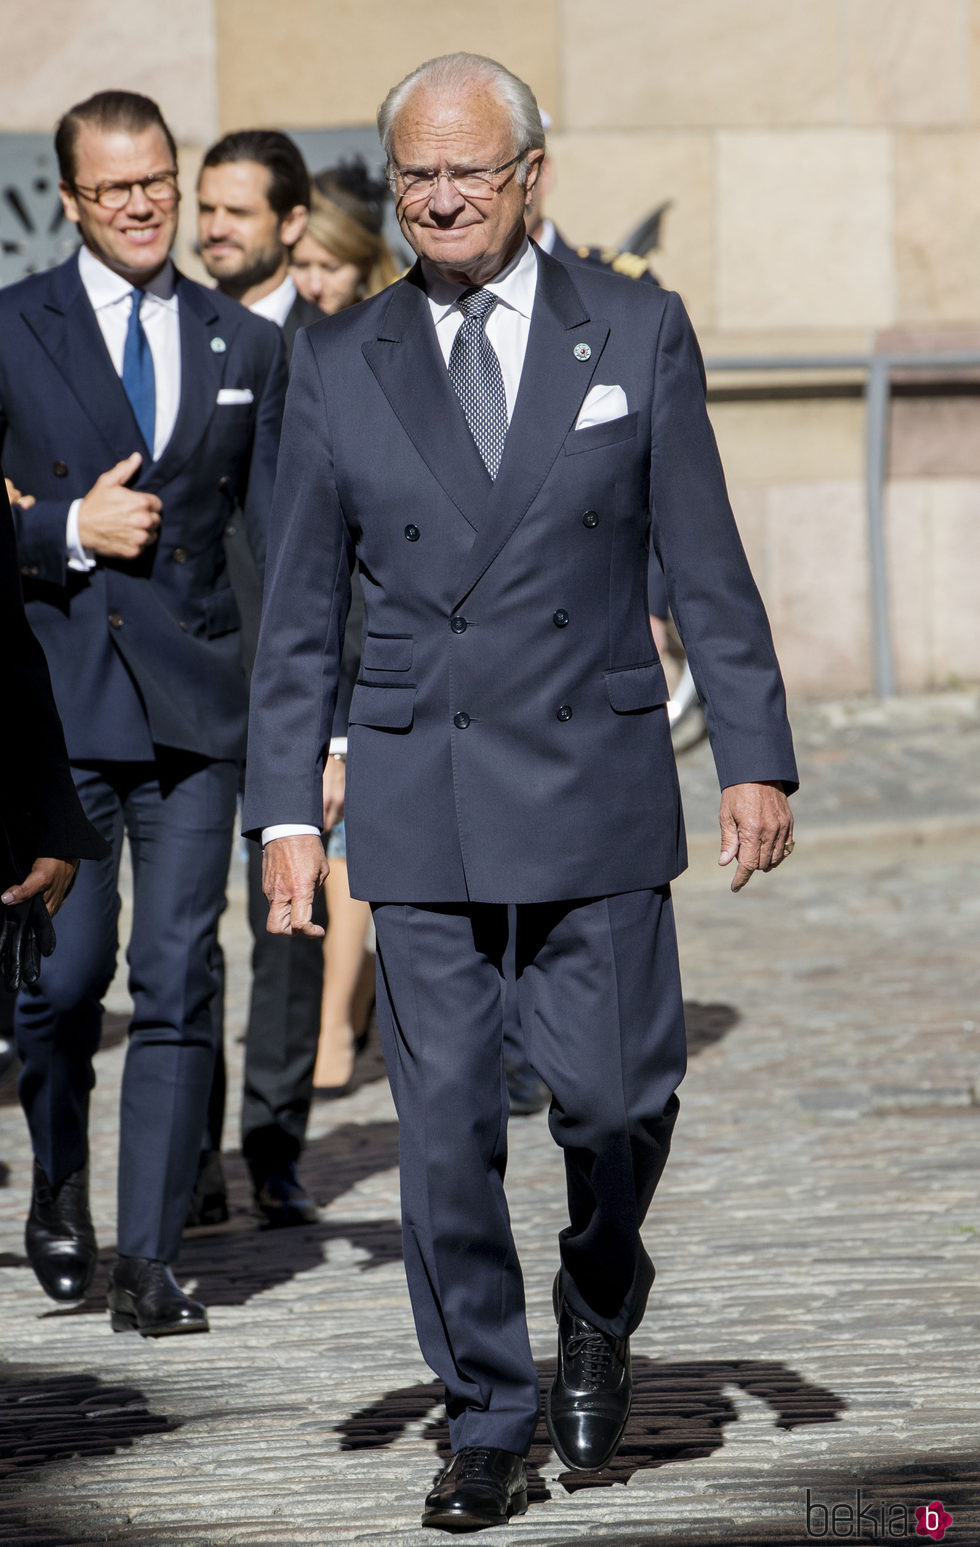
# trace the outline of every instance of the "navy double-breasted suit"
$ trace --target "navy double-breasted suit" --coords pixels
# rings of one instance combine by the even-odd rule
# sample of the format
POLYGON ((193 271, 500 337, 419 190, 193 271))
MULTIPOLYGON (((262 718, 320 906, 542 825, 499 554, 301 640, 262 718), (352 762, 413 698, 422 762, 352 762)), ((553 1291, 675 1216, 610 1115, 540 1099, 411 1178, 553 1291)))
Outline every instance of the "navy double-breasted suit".
POLYGON ((59 949, 37 988, 21 994, 16 1028, 24 1064, 20 1089, 39 1160, 54 1185, 86 1163, 87 1102, 101 1023, 101 1000, 115 967, 118 864, 124 826, 129 834, 134 865, 133 929, 128 950, 135 1010, 123 1084, 120 1154, 119 1247, 126 1255, 173 1259, 192 1188, 215 1047, 210 1010, 217 983, 213 959, 245 740, 247 691, 241 659, 238 611, 227 575, 221 536, 236 503, 243 508, 254 553, 263 557, 285 387, 285 361, 279 330, 214 292, 176 275, 180 346, 180 403, 170 440, 156 460, 141 434, 73 259, 0 292, 0 436, 7 473, 37 504, 14 511, 27 614, 47 658, 74 776, 86 813, 112 847, 109 860, 85 867, 59 918, 59 949), (101 474, 138 449, 144 457, 134 487, 158 494, 163 508, 158 539, 133 561, 100 556, 86 572, 68 565, 66 523, 72 501, 85 496, 101 474))
POLYGON ((766 617, 741 548, 705 406, 701 356, 679 297, 594 268, 571 268, 541 253, 521 380, 496 481, 487 476, 445 368, 419 268, 387 292, 302 334, 294 352, 271 526, 263 618, 252 695, 244 825, 319 824, 320 772, 331 724, 352 565, 356 562, 365 603, 362 662, 349 713, 347 819, 350 888, 373 903, 378 939, 379 1019, 399 1117, 405 1260, 422 1351, 446 1384, 453 1448, 487 1445, 526 1454, 537 1418, 538 1386, 526 1332, 522 1285, 502 1191, 507 1111, 501 1047, 501 974, 509 904, 515 904, 520 1017, 531 1063, 553 1094, 549 1125, 565 1156, 570 1224, 560 1237, 562 1292, 573 1310, 615 1337, 628 1336, 640 1319, 654 1272, 638 1232, 667 1155, 684 1065, 684 1029, 668 883, 685 866, 685 841, 666 709, 667 687, 647 623, 647 562, 653 544, 701 697, 721 784, 797 780, 783 691, 766 617), (590 388, 616 385, 625 393, 627 413, 577 431, 576 422, 590 388))

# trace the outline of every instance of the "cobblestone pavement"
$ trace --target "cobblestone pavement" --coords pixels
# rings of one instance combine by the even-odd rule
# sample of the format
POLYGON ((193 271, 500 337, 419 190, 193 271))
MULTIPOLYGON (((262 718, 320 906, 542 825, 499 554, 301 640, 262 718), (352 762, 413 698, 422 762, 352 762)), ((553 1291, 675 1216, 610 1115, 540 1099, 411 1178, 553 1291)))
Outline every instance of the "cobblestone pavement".
MULTIPOLYGON (((493 1538, 540 1547, 595 1540, 626 1547, 801 1544, 813 1539, 915 1541, 915 1508, 939 1499, 952 1516, 949 1547, 979 1543, 976 1379, 978 1227, 976 1181, 980 1144, 977 981, 980 718, 976 694, 807 709, 796 716, 805 790, 796 803, 799 842, 793 860, 734 899, 713 859, 716 795, 704 746, 685 754, 682 773, 694 833, 691 871, 675 886, 693 1053, 672 1157, 645 1231, 659 1270, 648 1316, 634 1340, 636 1403, 619 1461, 600 1478, 565 1475, 540 1431, 529 1514, 493 1538)), ((227 1156, 235 1207, 230 1224, 187 1240, 178 1271, 211 1307, 212 1335, 150 1342, 108 1332, 102 1272, 90 1302, 63 1309, 44 1299, 21 1253, 30 1169, 22 1117, 4 1086, 6 1188, 0 1195, 0 1311, 6 1360, 0 1368, 0 1542, 205 1547, 239 1544, 430 1544, 417 1518, 445 1442, 436 1389, 416 1350, 400 1259, 393 1109, 371 1049, 354 1095, 316 1109, 303 1174, 324 1210, 318 1227, 274 1235, 255 1229, 240 1159, 227 1156)), ((532 1340, 547 1382, 555 1355, 549 1293, 564 1205, 560 1173, 544 1116, 512 1122, 509 1191, 526 1274, 532 1340)), ((112 1257, 115 1116, 126 996, 117 979, 93 1109, 94 1209, 106 1260, 112 1257)), ((240 865, 223 931, 229 960, 228 1048, 237 1063, 247 980, 240 865)))

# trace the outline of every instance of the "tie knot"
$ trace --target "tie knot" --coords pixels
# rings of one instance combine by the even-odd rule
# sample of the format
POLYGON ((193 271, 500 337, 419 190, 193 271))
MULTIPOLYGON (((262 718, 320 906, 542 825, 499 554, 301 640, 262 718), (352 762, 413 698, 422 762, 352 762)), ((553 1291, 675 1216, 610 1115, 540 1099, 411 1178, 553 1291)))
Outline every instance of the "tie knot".
POLYGON ((459 298, 457 304, 466 320, 475 319, 483 324, 497 302, 497 296, 485 289, 473 289, 462 294, 459 298))

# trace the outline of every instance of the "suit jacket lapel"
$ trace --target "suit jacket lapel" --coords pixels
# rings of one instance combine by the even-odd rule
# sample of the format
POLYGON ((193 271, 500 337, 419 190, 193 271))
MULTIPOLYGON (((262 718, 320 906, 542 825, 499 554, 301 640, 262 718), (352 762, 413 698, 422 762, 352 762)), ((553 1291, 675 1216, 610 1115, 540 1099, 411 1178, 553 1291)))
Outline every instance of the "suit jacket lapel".
POLYGON ((122 460, 138 449, 143 453, 145 469, 152 458, 107 349, 93 309, 79 275, 77 257, 73 257, 52 272, 49 296, 45 303, 23 309, 23 317, 78 400, 79 405, 104 441, 114 462, 122 460))
POLYGON ((394 286, 377 338, 362 345, 363 354, 393 409, 422 458, 468 523, 479 531, 494 488, 468 428, 437 341, 418 264, 406 278, 394 286))
POLYGON ((490 518, 482 522, 478 538, 466 559, 457 583, 457 608, 517 528, 540 489, 574 423, 593 378, 610 331, 605 320, 589 318, 588 309, 564 265, 538 251, 538 277, 529 335, 518 395, 492 497, 490 518), (587 346, 588 354, 584 360, 575 354, 576 346, 587 346))
POLYGON ((138 487, 154 490, 161 488, 192 456, 207 430, 216 408, 217 393, 223 379, 229 344, 236 327, 222 321, 208 291, 177 273, 177 289, 181 361, 180 402, 173 432, 158 461, 146 469, 146 476, 139 479, 138 487), (220 341, 224 348, 212 349, 212 341, 220 341))

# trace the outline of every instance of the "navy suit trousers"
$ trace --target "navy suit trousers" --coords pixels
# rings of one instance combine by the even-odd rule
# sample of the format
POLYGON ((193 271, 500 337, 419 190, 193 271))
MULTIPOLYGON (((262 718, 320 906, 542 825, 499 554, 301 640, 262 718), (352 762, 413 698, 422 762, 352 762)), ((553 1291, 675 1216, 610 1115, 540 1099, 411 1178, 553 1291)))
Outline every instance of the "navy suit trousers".
POLYGON ((174 754, 151 763, 110 763, 72 768, 86 816, 111 845, 111 857, 82 864, 77 883, 56 921, 58 944, 37 985, 21 991, 16 1014, 17 1039, 23 1063, 19 1089, 36 1155, 54 1185, 86 1163, 89 1094, 95 1082, 93 1061, 101 1036, 102 1001, 115 971, 120 906, 118 877, 124 831, 129 838, 133 869, 133 916, 128 952, 129 986, 134 1006, 121 1093, 117 1240, 121 1254, 174 1260, 193 1187, 215 1054, 212 1002, 218 983, 214 952, 219 917, 223 909, 238 786, 238 764, 174 754))
MULTIPOLYGON (((526 1454, 538 1419, 539 1384, 528 1341, 522 1280, 504 1194, 508 1105, 503 1058, 503 962, 509 934, 506 904, 423 905, 381 904, 374 907, 378 946, 378 1013, 389 1076, 399 1116, 404 1253, 417 1330, 424 1357, 446 1386, 452 1448, 488 1445, 526 1454)), ((559 1238, 563 1288, 572 1309, 615 1336, 629 1336, 642 1318, 654 1272, 639 1231, 667 1158, 686 1058, 683 1010, 669 887, 570 902, 517 905, 516 956, 520 1017, 530 1064, 554 1094, 548 1122, 565 1164, 570 1222, 559 1238)))

